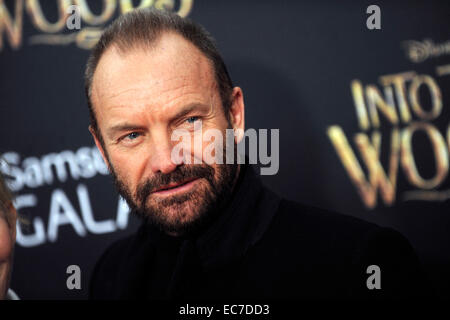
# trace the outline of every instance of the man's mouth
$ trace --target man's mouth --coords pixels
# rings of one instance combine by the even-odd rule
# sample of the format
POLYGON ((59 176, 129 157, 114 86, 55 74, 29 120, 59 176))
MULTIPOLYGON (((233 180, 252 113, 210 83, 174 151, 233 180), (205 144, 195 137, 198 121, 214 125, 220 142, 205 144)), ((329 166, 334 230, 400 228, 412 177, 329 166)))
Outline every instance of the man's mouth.
POLYGON ((178 182, 170 183, 170 184, 162 186, 152 191, 152 194, 163 195, 168 195, 173 194, 179 192, 184 192, 190 190, 194 185, 199 178, 191 178, 178 182))

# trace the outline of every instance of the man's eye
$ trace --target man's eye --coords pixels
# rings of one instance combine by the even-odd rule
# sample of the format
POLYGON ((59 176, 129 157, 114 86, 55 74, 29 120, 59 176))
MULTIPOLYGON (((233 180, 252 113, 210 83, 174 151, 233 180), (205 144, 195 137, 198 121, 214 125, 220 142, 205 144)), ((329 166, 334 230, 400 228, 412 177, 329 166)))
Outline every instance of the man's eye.
POLYGON ((129 134, 124 137, 131 140, 137 139, 135 138, 139 137, 140 134, 136 132, 133 132, 129 134))
POLYGON ((186 121, 191 124, 195 122, 195 121, 199 119, 199 117, 193 116, 191 117, 189 117, 186 121))

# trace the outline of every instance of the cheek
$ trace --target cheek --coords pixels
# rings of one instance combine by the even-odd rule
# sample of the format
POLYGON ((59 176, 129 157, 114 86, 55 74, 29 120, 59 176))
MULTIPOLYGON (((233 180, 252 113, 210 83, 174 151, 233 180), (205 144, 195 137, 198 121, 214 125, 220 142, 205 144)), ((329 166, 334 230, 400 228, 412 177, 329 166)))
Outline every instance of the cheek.
POLYGON ((136 186, 145 172, 145 161, 142 155, 136 156, 138 155, 123 154, 125 155, 117 155, 111 159, 112 164, 115 172, 120 181, 124 183, 129 187, 136 186))
MULTIPOLYGON (((226 151, 227 141, 227 133, 226 131, 227 127, 225 121, 218 123, 217 121, 211 122, 213 121, 203 123, 202 130, 202 136, 198 135, 194 137, 192 144, 194 149, 192 153, 195 157, 199 159, 203 159, 206 163, 210 165, 216 164, 223 164, 227 150, 226 151)), ((235 150, 231 150, 232 153, 235 150)))
POLYGON ((2 218, 0 218, 0 262, 2 262, 6 260, 10 257, 12 250, 12 242, 9 228, 6 221, 2 218))

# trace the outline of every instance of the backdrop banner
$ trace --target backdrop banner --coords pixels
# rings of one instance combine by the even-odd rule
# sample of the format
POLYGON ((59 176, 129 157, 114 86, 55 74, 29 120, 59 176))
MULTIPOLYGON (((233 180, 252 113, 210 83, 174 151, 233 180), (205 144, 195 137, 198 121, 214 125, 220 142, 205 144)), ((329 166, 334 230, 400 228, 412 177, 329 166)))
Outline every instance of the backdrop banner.
POLYGON ((371 1, 340 1, 160 0, 156 1, 106 0, 102 1, 72 0, 0 0, 0 154, 3 158, 0 170, 9 175, 8 182, 16 197, 15 203, 25 222, 17 226, 17 238, 11 287, 23 299, 87 299, 89 280, 96 262, 104 250, 114 241, 134 232, 140 222, 116 193, 110 176, 88 130, 89 116, 84 91, 83 74, 88 54, 104 28, 118 16, 137 7, 151 6, 189 17, 205 26, 217 40, 234 84, 243 88, 246 108, 246 128, 263 129, 279 129, 279 169, 276 174, 263 176, 264 183, 286 198, 353 216, 398 230, 411 242, 438 293, 450 299, 450 34, 450 1, 376 1, 380 20, 378 30, 370 9, 371 1), (74 267, 81 271, 81 288, 68 288, 67 281, 74 267))

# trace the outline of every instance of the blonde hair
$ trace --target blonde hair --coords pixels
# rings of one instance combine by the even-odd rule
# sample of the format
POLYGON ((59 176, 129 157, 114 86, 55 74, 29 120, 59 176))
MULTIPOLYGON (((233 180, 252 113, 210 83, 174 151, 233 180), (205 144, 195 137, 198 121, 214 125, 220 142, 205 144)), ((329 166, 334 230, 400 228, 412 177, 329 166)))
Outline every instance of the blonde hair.
POLYGON ((12 227, 11 225, 14 218, 12 215, 14 214, 13 200, 14 198, 12 193, 9 189, 7 185, 3 175, 1 171, 0 172, 0 211, 4 212, 6 216, 6 219, 11 228, 12 227))
POLYGON ((11 192, 7 186, 3 175, 1 171, 0 172, 0 208, 2 208, 4 210, 9 207, 12 201, 13 201, 13 197, 11 192))

